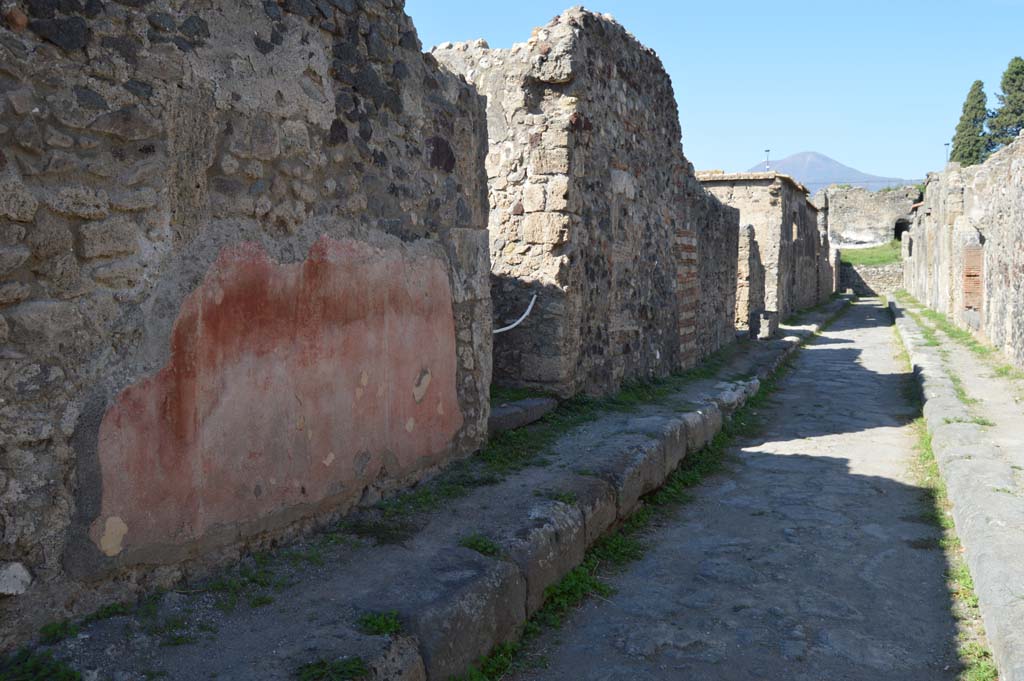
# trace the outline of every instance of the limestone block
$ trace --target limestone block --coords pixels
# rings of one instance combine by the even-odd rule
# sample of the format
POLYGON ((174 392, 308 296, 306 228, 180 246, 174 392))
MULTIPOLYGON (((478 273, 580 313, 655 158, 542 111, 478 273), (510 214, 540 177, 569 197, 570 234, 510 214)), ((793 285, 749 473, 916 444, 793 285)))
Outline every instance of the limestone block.
POLYGON ((524 188, 522 205, 526 213, 543 211, 545 208, 545 188, 543 184, 529 184, 524 188))
POLYGON ((0 284, 0 306, 7 306, 19 303, 29 298, 31 294, 31 286, 20 282, 8 282, 0 284))
POLYGON ((20 267, 28 258, 30 254, 29 249, 23 246, 10 246, 12 247, 0 248, 0 276, 4 275, 20 267))
POLYGON ((556 211, 564 211, 569 209, 569 178, 564 175, 558 175, 549 178, 546 188, 546 206, 547 210, 556 211))
POLYGON ((0 594, 8 596, 15 596, 23 594, 32 583, 32 576, 28 569, 20 562, 6 562, 0 564, 0 594))
POLYGON ((56 212, 61 214, 93 220, 105 218, 109 215, 109 196, 105 190, 93 190, 82 187, 69 187, 60 190, 57 194, 48 198, 48 206, 56 212))
POLYGON ((560 148, 551 149, 539 148, 534 151, 530 158, 529 169, 530 173, 534 175, 539 175, 568 174, 570 167, 568 149, 560 148))
POLYGON ((525 216, 523 223, 523 232, 524 238, 528 243, 556 245, 567 241, 569 237, 570 217, 560 213, 544 213, 531 213, 525 216))
POLYGON ((109 288, 129 288, 138 283, 142 276, 142 268, 139 263, 132 261, 120 261, 97 267, 93 272, 93 279, 109 288))
POLYGON ((91 222, 83 224, 80 229, 80 250, 82 257, 89 259, 106 258, 137 253, 138 248, 137 231, 136 225, 126 218, 118 216, 99 222, 91 222))
POLYGON ((31 222, 38 207, 38 202, 20 181, 9 177, 0 180, 0 216, 20 222, 31 222))

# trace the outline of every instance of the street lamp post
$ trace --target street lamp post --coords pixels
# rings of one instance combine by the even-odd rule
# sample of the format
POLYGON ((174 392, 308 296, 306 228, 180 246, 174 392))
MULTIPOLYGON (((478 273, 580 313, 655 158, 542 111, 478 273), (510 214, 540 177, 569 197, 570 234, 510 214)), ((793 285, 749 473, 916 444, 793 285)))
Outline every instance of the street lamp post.
POLYGON ((948 141, 944 146, 945 146, 946 158, 946 162, 948 165, 949 160, 950 144, 948 141))
POLYGON ((766 149, 765 152, 766 156, 765 167, 765 172, 769 172, 770 170, 770 149, 766 149))

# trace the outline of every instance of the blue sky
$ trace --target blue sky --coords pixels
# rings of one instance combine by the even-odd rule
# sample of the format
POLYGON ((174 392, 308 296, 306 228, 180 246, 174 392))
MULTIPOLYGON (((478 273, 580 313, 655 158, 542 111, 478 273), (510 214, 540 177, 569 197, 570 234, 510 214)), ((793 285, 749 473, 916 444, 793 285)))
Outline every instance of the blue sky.
MULTIPOLYGON (((940 168, 970 84, 983 79, 992 106, 1002 72, 1013 55, 1024 56, 1024 0, 847 1, 843 2, 792 0, 787 2, 656 0, 594 0, 587 8, 610 13, 645 44, 655 49, 671 75, 679 104, 685 153, 698 169, 744 170, 761 160, 767 147, 776 159, 801 151, 818 151, 865 172, 914 180, 940 168)), ((406 10, 412 17, 426 49, 439 42, 485 38, 493 48, 527 40, 533 27, 547 23, 573 0, 407 0, 406 10)))

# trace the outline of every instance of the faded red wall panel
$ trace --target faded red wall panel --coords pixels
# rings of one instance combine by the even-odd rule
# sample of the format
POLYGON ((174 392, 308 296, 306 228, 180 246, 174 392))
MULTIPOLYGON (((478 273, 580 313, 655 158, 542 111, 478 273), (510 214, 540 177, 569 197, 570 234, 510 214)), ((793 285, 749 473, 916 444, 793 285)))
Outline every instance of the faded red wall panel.
POLYGON ((320 238, 303 263, 274 263, 258 245, 244 244, 225 249, 197 290, 186 299, 173 329, 169 364, 155 375, 123 390, 105 415, 100 428, 99 455, 103 484, 101 511, 89 535, 107 556, 150 546, 187 544, 215 527, 267 517, 297 505, 317 503, 334 496, 354 503, 365 487, 380 476, 400 476, 441 461, 462 422, 456 391, 455 335, 451 293, 445 262, 439 257, 415 256, 400 246, 384 249, 357 241, 320 238))

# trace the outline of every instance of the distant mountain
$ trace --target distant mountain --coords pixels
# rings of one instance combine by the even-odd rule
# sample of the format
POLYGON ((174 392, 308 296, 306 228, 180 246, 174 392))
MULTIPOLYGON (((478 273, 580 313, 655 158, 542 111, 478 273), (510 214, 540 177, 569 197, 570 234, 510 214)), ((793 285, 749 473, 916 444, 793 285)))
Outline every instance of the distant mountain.
MULTIPOLYGON (((877 190, 891 186, 900 186, 919 183, 919 180, 909 180, 871 175, 842 164, 827 156, 814 152, 801 152, 782 159, 770 161, 770 169, 792 176, 807 187, 812 195, 820 189, 833 184, 842 184, 861 187, 871 190, 877 190)), ((763 161, 749 170, 756 173, 766 169, 763 161)))

